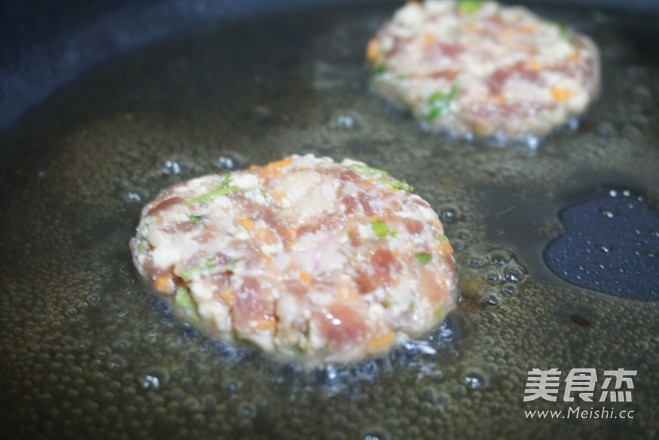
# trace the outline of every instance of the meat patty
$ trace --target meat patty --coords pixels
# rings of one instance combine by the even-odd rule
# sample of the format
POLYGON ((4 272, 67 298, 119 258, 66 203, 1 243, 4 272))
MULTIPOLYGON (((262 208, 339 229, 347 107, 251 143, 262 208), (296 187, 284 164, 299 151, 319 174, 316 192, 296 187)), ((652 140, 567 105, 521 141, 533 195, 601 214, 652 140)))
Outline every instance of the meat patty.
POLYGON ((372 84, 374 90, 387 99, 408 109, 429 129, 468 138, 474 135, 518 138, 529 135, 543 135, 566 121, 569 117, 582 113, 599 89, 599 57, 597 48, 588 37, 572 31, 562 24, 541 19, 525 8, 504 6, 494 2, 462 1, 428 1, 424 3, 409 2, 395 13, 393 19, 383 25, 368 45, 367 57, 374 69, 372 84))
POLYGON ((413 188, 382 171, 348 159, 338 164, 329 159, 295 155, 262 167, 193 179, 166 189, 144 208, 136 236, 130 244, 136 267, 160 294, 170 299, 182 316, 224 340, 246 340, 284 359, 294 359, 303 365, 314 366, 327 362, 350 362, 383 352, 431 329, 455 306, 456 280, 452 250, 436 213, 424 199, 409 192, 413 188))

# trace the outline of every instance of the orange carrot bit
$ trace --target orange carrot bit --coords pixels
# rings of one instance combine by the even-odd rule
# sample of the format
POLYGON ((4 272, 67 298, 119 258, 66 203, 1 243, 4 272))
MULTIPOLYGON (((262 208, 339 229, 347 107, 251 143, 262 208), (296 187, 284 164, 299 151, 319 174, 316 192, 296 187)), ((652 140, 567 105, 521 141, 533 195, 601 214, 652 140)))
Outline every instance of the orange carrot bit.
POLYGON ((340 300, 346 300, 350 301, 359 298, 356 289, 352 285, 348 284, 341 284, 337 289, 340 300))
POLYGON ((453 253, 453 249, 448 239, 445 235, 441 235, 439 238, 440 243, 435 247, 438 251, 445 254, 449 254, 453 253))
POLYGON ((535 60, 532 60, 527 63, 527 67, 531 72, 535 72, 535 73, 539 72, 544 69, 543 68, 542 64, 535 60))
POLYGON ((471 24, 467 26, 467 31, 472 33, 483 34, 485 33, 485 29, 482 27, 471 24))
POLYGON ((532 33, 536 31, 539 27, 540 26, 536 23, 532 23, 525 25, 518 28, 520 32, 527 33, 532 33))
POLYGON ((493 95, 493 101, 498 104, 501 105, 505 104, 507 102, 505 98, 500 94, 495 94, 497 95, 493 95))
POLYGON ((367 46, 367 60, 372 61, 373 61, 377 60, 380 56, 381 49, 379 41, 377 39, 373 39, 371 40, 370 40, 367 46))
POLYGON ((259 172, 261 171, 261 167, 256 165, 251 165, 248 169, 248 171, 254 173, 259 172))
POLYGON ((556 101, 561 102, 567 101, 572 95, 572 91, 569 89, 565 88, 553 87, 550 91, 551 95, 556 101))
POLYGON ((299 280, 305 283, 310 283, 314 281, 315 279, 315 277, 311 274, 307 272, 301 271, 298 277, 300 279, 299 280))
POLYGON ((228 290, 225 290, 221 291, 220 296, 227 304, 232 305, 234 304, 236 299, 236 294, 232 291, 228 290))
POLYGON ((157 290, 164 293, 173 293, 174 289, 174 284, 172 280, 167 276, 163 275, 155 279, 154 283, 157 290))
POLYGON ((259 255, 261 259, 262 260, 263 260, 267 267, 268 266, 272 263, 272 258, 268 255, 262 251, 259 251, 259 255))
POLYGON ((281 168, 289 164, 293 161, 293 157, 288 157, 281 160, 267 164, 261 171, 262 176, 266 178, 271 178, 279 176, 282 172, 281 168))
POLYGON ((429 46, 433 44, 436 40, 436 38, 433 34, 429 33, 425 33, 423 37, 423 43, 425 46, 429 46))
POLYGON ((568 60, 571 61, 579 61, 581 58, 581 53, 579 50, 575 50, 568 56, 568 60))
POLYGON ((389 331, 370 339, 367 343, 367 351, 370 353, 375 353, 383 351, 387 348, 394 342, 395 338, 395 332, 389 331))
POLYGON ((256 228, 252 219, 248 218, 244 218, 240 220, 239 219, 239 224, 247 230, 250 231, 254 231, 256 228))
POLYGON ((256 238, 262 241, 267 244, 272 244, 276 243, 277 240, 274 234, 269 230, 264 228, 262 229, 258 229, 255 234, 256 238))
POLYGON ((260 318, 256 320, 254 327, 258 330, 264 331, 273 330, 277 326, 277 322, 274 316, 267 315, 260 318))

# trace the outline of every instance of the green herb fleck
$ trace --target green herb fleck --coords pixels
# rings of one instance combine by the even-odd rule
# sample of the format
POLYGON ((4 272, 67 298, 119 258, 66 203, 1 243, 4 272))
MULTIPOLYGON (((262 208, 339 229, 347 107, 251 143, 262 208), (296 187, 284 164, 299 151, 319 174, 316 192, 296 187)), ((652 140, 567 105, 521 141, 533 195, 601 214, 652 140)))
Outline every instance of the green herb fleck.
POLYGON ((433 319, 435 323, 436 324, 440 322, 443 319, 444 315, 444 314, 442 306, 438 306, 433 312, 433 319))
POLYGON ((365 177, 374 179, 378 182, 385 184, 395 189, 398 189, 410 192, 413 190, 413 186, 410 185, 403 181, 398 180, 389 175, 389 173, 383 170, 371 167, 358 163, 350 164, 348 168, 356 172, 365 177))
POLYGON ((194 222, 199 222, 204 219, 203 218, 202 216, 194 215, 189 215, 188 217, 189 221, 194 222))
POLYGON ((439 91, 435 92, 429 96, 428 101, 430 105, 431 109, 426 116, 427 119, 430 120, 434 119, 444 114, 444 113, 448 108, 451 102, 457 97, 458 91, 458 87, 454 84, 448 92, 443 92, 439 91))
POLYGON ((428 263, 432 260, 432 255, 428 253, 417 253, 416 255, 415 253, 415 258, 418 263, 424 265, 428 263))
POLYGON ((382 239, 386 238, 390 236, 394 237, 398 234, 394 231, 390 230, 384 221, 380 219, 371 221, 371 226, 376 236, 382 239))
POLYGON ((189 282, 195 274, 201 271, 214 268, 217 264, 215 258, 207 258, 204 263, 195 265, 184 271, 180 274, 181 278, 187 282, 189 282))
POLYGON ((220 196, 224 196, 236 191, 240 188, 232 184, 232 174, 227 174, 224 178, 219 187, 214 190, 209 192, 193 198, 188 201, 189 204, 194 204, 204 202, 220 196))
POLYGON ((387 299, 383 301, 383 306, 387 309, 388 309, 394 306, 395 303, 391 300, 389 299, 387 299))
POLYGON ((378 64, 374 66, 373 71, 373 72, 375 75, 379 75, 384 73, 387 72, 388 69, 386 65, 384 64, 378 64))
POLYGON ((190 320, 194 321, 198 320, 198 315, 195 302, 190 292, 187 288, 183 287, 179 287, 176 291, 175 296, 175 306, 184 317, 190 320))
POLYGON ((137 243, 137 251, 138 253, 142 253, 143 252, 145 247, 145 243, 144 240, 140 239, 139 239, 137 243))
POLYGON ((463 13, 471 15, 478 11, 482 7, 484 2, 481 0, 462 0, 457 3, 459 10, 463 13))

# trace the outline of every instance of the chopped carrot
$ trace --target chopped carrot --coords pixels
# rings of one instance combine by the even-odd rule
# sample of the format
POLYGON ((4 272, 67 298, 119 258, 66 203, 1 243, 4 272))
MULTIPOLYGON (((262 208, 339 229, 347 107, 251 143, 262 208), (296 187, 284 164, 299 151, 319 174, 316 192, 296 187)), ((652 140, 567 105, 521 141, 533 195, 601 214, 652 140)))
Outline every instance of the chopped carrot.
POLYGON ((172 280, 168 277, 163 275, 155 279, 154 283, 157 290, 164 293, 172 293, 173 291, 174 286, 172 280))
POLYGON ((256 238, 266 243, 267 244, 273 244, 277 241, 275 235, 269 230, 264 228, 262 229, 258 229, 255 234, 256 238))
POLYGON ((254 223, 252 219, 248 218, 244 218, 239 221, 239 224, 249 231, 253 231, 256 229, 254 223))
POLYGON ((305 283, 310 283, 314 281, 316 279, 315 278, 312 274, 302 271, 304 272, 300 272, 299 276, 299 280, 305 283))
POLYGON ((506 103, 506 99, 500 94, 493 95, 493 98, 492 98, 494 102, 500 105, 502 105, 506 103))
POLYGON ((550 91, 551 94, 554 99, 555 100, 561 102, 567 101, 572 95, 572 91, 570 90, 571 89, 554 87, 550 91))
POLYGON ((279 201, 283 200, 286 196, 286 194, 284 193, 279 192, 275 192, 273 195, 276 200, 279 201))
POLYGON ((256 165, 251 165, 248 170, 249 171, 253 173, 259 172, 261 169, 261 167, 256 165))
POLYGON ((536 23, 532 23, 519 27, 519 30, 520 32, 529 33, 535 32, 539 27, 540 26, 536 23))
POLYGON ((426 46, 432 45, 436 40, 435 36, 434 35, 430 33, 426 33, 423 37, 423 44, 426 46))
POLYGON ((267 164, 261 171, 262 176, 266 178, 271 178, 276 177, 280 175, 282 171, 281 169, 292 162, 294 158, 288 157, 281 160, 267 164))
POLYGON ((571 61, 579 61, 581 58, 581 52, 577 50, 575 50, 568 56, 568 60, 571 61))
POLYGON ((367 48, 367 59, 370 61, 374 61, 378 59, 380 54, 380 44, 378 40, 377 39, 373 39, 369 41, 367 48))
POLYGON ((485 29, 479 26, 473 25, 469 25, 466 30, 472 33, 483 34, 485 33, 485 29))
POLYGON ((438 251, 445 254, 449 254, 453 253, 453 249, 449 241, 445 235, 441 235, 439 239, 440 243, 435 247, 438 251))
POLYGON ((269 330, 273 330, 276 327, 277 323, 274 317, 269 316, 265 316, 261 318, 260 318, 255 322, 255 326, 257 330, 265 331, 269 330))
POLYGON ((542 64, 535 60, 532 60, 527 63, 527 65, 528 69, 532 72, 536 72, 534 73, 540 72, 543 68, 542 64))
POLYGON ((342 284, 337 288, 340 300, 354 300, 358 298, 357 292, 356 290, 352 285, 348 284, 342 284))
POLYGON ((271 257, 262 251, 259 251, 259 254, 261 258, 266 264, 266 265, 270 265, 272 261, 271 257))
POLYGON ((236 298, 236 294, 232 291, 228 290, 225 290, 221 291, 220 296, 227 304, 232 305, 234 304, 236 298))
POLYGON ((394 342, 395 338, 395 332, 389 331, 370 339, 367 343, 367 351, 370 353, 375 353, 380 352, 387 348, 394 342))

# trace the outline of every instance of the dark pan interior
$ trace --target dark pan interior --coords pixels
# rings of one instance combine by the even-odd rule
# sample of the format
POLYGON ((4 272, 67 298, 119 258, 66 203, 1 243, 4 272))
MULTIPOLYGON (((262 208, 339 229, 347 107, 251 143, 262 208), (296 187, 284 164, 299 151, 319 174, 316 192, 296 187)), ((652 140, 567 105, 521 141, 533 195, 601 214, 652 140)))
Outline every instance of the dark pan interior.
POLYGON ((643 300, 611 295, 565 282, 547 269, 542 250, 565 231, 558 214, 568 206, 614 190, 630 190, 656 213, 659 202, 659 81, 659 27, 655 17, 629 19, 624 15, 556 7, 538 8, 538 12, 590 34, 602 48, 604 78, 601 97, 578 124, 548 137, 538 148, 467 143, 424 133, 411 118, 389 107, 368 92, 368 71, 363 62, 364 43, 394 8, 394 4, 329 8, 257 18, 202 28, 162 40, 100 65, 35 108, 1 136, 0 156, 0 438, 367 438, 373 439, 454 438, 650 438, 659 431, 659 304, 652 296, 643 300), (294 366, 275 363, 249 347, 230 347, 202 336, 179 322, 138 280, 127 249, 142 205, 166 186, 186 178, 274 160, 295 152, 360 159, 409 182, 440 214, 457 254, 462 300, 458 308, 431 336, 378 359, 351 366, 306 372, 294 366), (637 369, 632 402, 606 405, 635 411, 635 419, 551 420, 526 419, 525 409, 568 409, 568 402, 522 402, 528 369, 570 368, 637 369))

